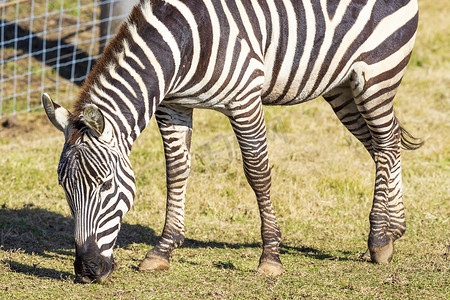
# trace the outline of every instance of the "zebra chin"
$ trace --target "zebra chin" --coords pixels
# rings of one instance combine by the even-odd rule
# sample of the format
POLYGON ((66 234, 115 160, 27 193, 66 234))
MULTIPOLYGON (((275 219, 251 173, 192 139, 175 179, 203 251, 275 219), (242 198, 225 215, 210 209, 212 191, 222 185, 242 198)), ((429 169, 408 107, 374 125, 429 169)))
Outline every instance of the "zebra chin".
POLYGON ((114 263, 113 256, 107 257, 101 254, 96 242, 90 238, 80 248, 77 244, 76 249, 76 258, 74 264, 75 273, 76 277, 75 282, 82 283, 102 283, 110 276, 114 269, 114 263))

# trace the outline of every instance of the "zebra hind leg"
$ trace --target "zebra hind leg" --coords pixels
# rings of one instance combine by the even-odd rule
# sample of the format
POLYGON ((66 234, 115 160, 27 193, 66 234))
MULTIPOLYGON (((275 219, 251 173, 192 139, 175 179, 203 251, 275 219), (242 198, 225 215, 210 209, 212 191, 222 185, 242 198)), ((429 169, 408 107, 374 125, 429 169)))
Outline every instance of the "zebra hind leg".
POLYGON ((393 101, 397 88, 401 81, 404 69, 400 63, 392 69, 384 72, 372 70, 368 67, 355 68, 350 79, 350 83, 357 109, 364 120, 371 135, 372 156, 376 166, 376 173, 373 203, 370 215, 370 230, 368 244, 371 260, 377 263, 390 263, 394 252, 394 241, 404 234, 406 226, 402 196, 401 168, 400 151, 402 140, 403 132, 395 117, 393 107, 393 101))
POLYGON ((182 244, 184 240, 184 220, 185 198, 186 186, 190 170, 190 143, 192 131, 192 109, 181 108, 168 106, 160 106, 156 113, 156 117, 163 141, 166 163, 167 200, 166 211, 166 219, 161 239, 154 249, 150 250, 139 266, 140 271, 169 269, 170 265, 169 260, 171 252, 182 244))
POLYGON ((361 142, 372 157, 373 157, 372 140, 370 131, 365 121, 357 109, 353 96, 352 90, 350 88, 348 84, 334 89, 330 92, 322 97, 330 104, 334 112, 341 122, 347 129, 354 136, 361 142))
MULTIPOLYGON (((349 82, 340 87, 334 89, 326 95, 324 95, 324 98, 331 106, 336 115, 344 126, 361 142, 372 157, 373 158, 372 140, 370 131, 365 121, 357 108, 354 100, 352 90, 350 89, 349 82)), ((362 256, 362 260, 371 261, 370 252, 368 249, 362 256)))
POLYGON ((257 271, 262 274, 273 275, 278 275, 282 273, 283 267, 279 257, 279 245, 281 238, 281 234, 275 216, 270 197, 270 192, 271 180, 266 140, 266 131, 263 111, 260 97, 256 98, 233 111, 230 117, 230 122, 236 135, 241 150, 246 178, 256 195, 260 213, 261 223, 261 232, 263 243, 263 250, 257 271))

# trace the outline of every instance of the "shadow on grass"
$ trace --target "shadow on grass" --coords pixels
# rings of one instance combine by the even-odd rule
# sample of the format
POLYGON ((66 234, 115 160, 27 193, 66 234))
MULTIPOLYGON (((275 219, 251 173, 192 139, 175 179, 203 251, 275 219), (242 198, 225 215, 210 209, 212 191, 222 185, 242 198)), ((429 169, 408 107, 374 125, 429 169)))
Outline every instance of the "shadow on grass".
MULTIPOLYGON (((73 260, 75 253, 74 238, 73 234, 74 228, 74 222, 72 218, 53 212, 38 208, 27 207, 20 209, 14 209, 0 208, 0 250, 12 252, 23 252, 30 255, 37 255, 43 258, 73 260)), ((133 243, 142 243, 155 246, 159 238, 152 229, 143 226, 124 223, 118 237, 117 245, 124 248, 133 243)), ((0 261, 8 266, 13 271, 45 278, 63 279, 73 275, 68 273, 36 266, 30 266, 13 260, 10 258, 0 261)))
POLYGON ((75 277, 73 274, 66 272, 59 271, 47 268, 41 268, 36 265, 31 266, 13 261, 9 260, 5 260, 4 263, 6 263, 12 271, 43 278, 60 279, 60 280, 71 279, 73 280, 75 277))
MULTIPOLYGON (((38 208, 27 207, 20 209, 14 209, 0 208, 0 245, 2 250, 7 251, 23 250, 25 253, 39 255, 45 257, 51 257, 55 255, 59 255, 74 256, 74 239, 73 235, 74 227, 74 222, 72 218, 53 212, 38 208)), ((155 234, 153 229, 138 225, 131 225, 123 222, 117 241, 117 245, 124 248, 133 243, 142 243, 150 245, 155 245, 159 239, 155 234)))
POLYGON ((296 255, 300 255, 302 256, 320 260, 328 260, 351 261, 360 261, 361 259, 355 255, 356 253, 349 251, 333 251, 339 253, 339 256, 333 254, 329 252, 325 252, 320 250, 309 247, 302 246, 298 247, 289 246, 282 243, 280 245, 280 254, 296 255))
MULTIPOLYGON (((61 37, 61 40, 55 39, 44 39, 34 32, 30 32, 28 28, 23 27, 16 23, 0 19, 0 26, 3 30, 4 35, 3 39, 5 43, 4 47, 14 49, 24 53, 32 54, 34 58, 44 63, 48 66, 58 71, 60 76, 80 86, 84 78, 95 61, 88 53, 76 47, 68 41, 76 32, 61 37)), ((5 60, 8 60, 14 57, 6 57, 5 60)))
MULTIPOLYGON (((74 225, 73 219, 57 213, 38 208, 27 207, 20 209, 14 209, 0 208, 0 249, 4 251, 23 251, 28 254, 38 255, 47 258, 55 258, 63 256, 66 260, 74 256, 74 239, 73 235, 74 225)), ((118 247, 125 248, 132 244, 137 243, 155 246, 159 240, 153 229, 139 225, 131 225, 123 222, 117 241, 118 247)), ((358 260, 352 257, 353 252, 338 252, 343 255, 336 256, 310 247, 297 247, 281 244, 280 249, 281 254, 298 255, 321 260, 358 260)), ((14 271, 41 277, 46 277, 58 279, 65 278, 71 274, 55 270, 30 266, 10 260, 2 260, 14 271)), ((200 241, 186 238, 182 248, 227 248, 231 249, 252 248, 261 248, 261 243, 228 243, 212 241, 200 241)))
MULTIPOLYGON (((294 255, 292 256, 298 255, 311 258, 321 260, 330 260, 353 261, 357 261, 361 259, 354 258, 351 256, 355 256, 355 252, 345 251, 333 251, 339 253, 339 257, 330 253, 309 247, 302 246, 298 247, 291 246, 281 243, 280 246, 280 254, 294 255)), ((262 248, 262 243, 230 243, 210 241, 201 241, 189 239, 186 239, 181 247, 184 248, 213 248, 230 249, 253 248, 262 248)))

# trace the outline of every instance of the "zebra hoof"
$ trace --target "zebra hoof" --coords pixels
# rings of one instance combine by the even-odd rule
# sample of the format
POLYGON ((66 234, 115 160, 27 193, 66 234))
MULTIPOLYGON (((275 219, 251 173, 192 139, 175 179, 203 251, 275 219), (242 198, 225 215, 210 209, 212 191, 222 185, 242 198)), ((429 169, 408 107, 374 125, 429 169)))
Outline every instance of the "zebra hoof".
POLYGON ((152 255, 153 256, 148 256, 140 263, 139 267, 139 271, 145 271, 164 270, 169 269, 170 265, 169 261, 166 260, 160 257, 152 255))
POLYGON ((388 244, 382 247, 369 247, 370 253, 370 255, 372 262, 379 264, 388 264, 392 259, 394 251, 394 244, 391 240, 388 244))
POLYGON ((258 267, 257 272, 262 275, 267 275, 276 276, 281 275, 283 271, 283 267, 281 263, 278 262, 265 260, 266 261, 262 261, 258 267))
POLYGON ((361 256, 361 259, 364 261, 370 262, 371 260, 370 252, 368 248, 365 253, 361 256))

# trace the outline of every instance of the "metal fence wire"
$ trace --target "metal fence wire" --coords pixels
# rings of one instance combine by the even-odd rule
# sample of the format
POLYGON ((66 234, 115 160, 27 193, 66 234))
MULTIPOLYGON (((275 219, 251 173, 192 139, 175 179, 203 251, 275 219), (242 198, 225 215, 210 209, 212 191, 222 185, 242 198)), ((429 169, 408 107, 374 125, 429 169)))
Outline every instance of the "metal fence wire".
POLYGON ((50 93, 54 99, 60 102, 73 99, 78 92, 78 88, 86 77, 95 61, 100 55, 101 50, 107 42, 114 34, 117 26, 127 15, 131 8, 138 0, 13 0, 0 0, 0 44, 1 48, 0 59, 0 118, 22 112, 26 112, 41 107, 40 98, 43 91, 50 93))

